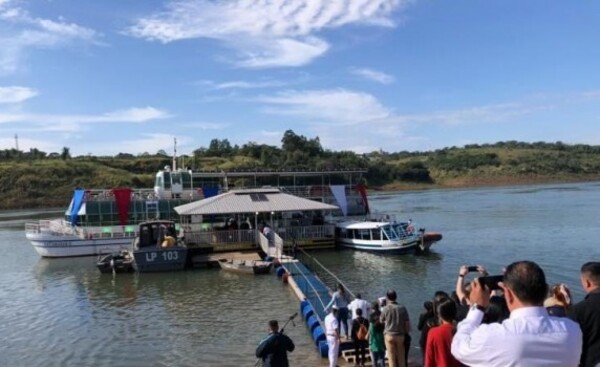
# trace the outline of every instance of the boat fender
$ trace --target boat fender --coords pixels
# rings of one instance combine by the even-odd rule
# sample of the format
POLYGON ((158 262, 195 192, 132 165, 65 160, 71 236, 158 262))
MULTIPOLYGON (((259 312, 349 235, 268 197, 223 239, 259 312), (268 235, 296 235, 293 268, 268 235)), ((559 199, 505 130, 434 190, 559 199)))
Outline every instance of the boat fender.
POLYGON ((328 357, 328 345, 326 340, 323 340, 318 343, 318 347, 321 355, 321 357, 326 358, 328 357))
POLYGON ((326 337, 322 327, 320 326, 318 326, 313 330, 312 335, 316 346, 319 346, 320 341, 325 340, 326 340, 326 337))
POLYGON ((288 282, 289 274, 290 273, 286 272, 282 275, 282 282, 285 284, 289 283, 288 282))
POLYGON ((282 267, 278 267, 280 268, 277 268, 276 274, 278 277, 282 277, 285 272, 286 274, 286 270, 282 267))

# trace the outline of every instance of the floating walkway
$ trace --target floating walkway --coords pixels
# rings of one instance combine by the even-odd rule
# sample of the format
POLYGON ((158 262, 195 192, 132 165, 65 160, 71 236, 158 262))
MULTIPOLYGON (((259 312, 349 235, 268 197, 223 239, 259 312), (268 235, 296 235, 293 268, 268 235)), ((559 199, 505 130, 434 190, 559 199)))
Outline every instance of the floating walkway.
MULTIPOLYGON (((316 347, 323 358, 327 358, 328 354, 328 346, 326 340, 324 321, 327 314, 325 307, 330 300, 332 292, 331 290, 338 283, 343 284, 350 296, 355 297, 341 281, 314 258, 302 250, 298 249, 299 254, 298 259, 283 255, 279 259, 280 265, 276 269, 276 275, 283 278, 283 281, 289 284, 300 301, 300 312, 311 334, 316 347)), ((345 341, 340 344, 340 350, 345 350, 353 348, 352 342, 345 341)))

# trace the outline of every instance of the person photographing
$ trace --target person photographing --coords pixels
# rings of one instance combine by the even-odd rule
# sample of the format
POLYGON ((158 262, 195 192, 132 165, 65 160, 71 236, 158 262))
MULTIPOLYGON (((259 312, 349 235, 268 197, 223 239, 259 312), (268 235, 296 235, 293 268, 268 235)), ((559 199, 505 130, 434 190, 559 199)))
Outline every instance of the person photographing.
POLYGON ((451 353, 459 362, 474 367, 498 367, 502 366, 525 367, 578 367, 582 348, 582 334, 578 324, 568 319, 549 316, 543 304, 548 288, 544 272, 536 263, 529 261, 521 261, 510 264, 507 268, 502 281, 497 284, 503 291, 510 314, 509 318, 500 323, 482 324, 485 310, 489 304, 491 289, 477 277, 471 284, 471 291, 469 297, 471 307, 465 319, 459 323, 451 345, 451 353))
MULTIPOLYGON (((287 352, 291 352, 296 348, 293 342, 287 335, 283 334, 283 328, 279 330, 278 320, 270 320, 268 323, 268 327, 269 335, 260 342, 256 350, 256 357, 262 360, 262 367, 289 367, 287 356, 287 352)), ((292 317, 287 321, 291 321, 293 317, 292 317)))

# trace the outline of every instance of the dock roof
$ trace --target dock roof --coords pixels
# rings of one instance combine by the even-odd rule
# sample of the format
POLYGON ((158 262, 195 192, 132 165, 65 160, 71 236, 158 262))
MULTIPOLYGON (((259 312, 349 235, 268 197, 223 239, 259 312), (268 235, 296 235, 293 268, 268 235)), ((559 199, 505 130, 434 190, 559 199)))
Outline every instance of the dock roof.
POLYGON ((282 192, 280 190, 272 188, 264 188, 260 189, 234 190, 212 197, 194 202, 175 207, 175 211, 180 215, 200 215, 244 213, 269 212, 309 211, 316 210, 338 210, 337 206, 303 198, 282 192))

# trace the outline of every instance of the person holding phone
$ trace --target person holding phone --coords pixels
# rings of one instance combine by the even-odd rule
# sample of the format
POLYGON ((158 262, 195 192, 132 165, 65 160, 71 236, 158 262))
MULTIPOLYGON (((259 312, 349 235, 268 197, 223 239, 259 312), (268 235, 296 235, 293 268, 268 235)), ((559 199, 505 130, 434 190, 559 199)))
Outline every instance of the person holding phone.
POLYGON ((464 265, 460 267, 455 291, 457 295, 459 301, 457 305, 457 315, 456 320, 461 321, 465 318, 468 311, 468 307, 470 306, 469 299, 470 286, 465 286, 465 279, 466 275, 470 272, 477 272, 483 276, 488 276, 487 270, 483 266, 479 265, 471 266, 464 265))
POLYGON ((489 305, 491 291, 487 283, 476 279, 471 283, 470 302, 472 306, 465 320, 459 323, 451 345, 451 353, 459 362, 474 367, 499 367, 503 366, 526 367, 578 367, 582 348, 582 333, 578 324, 567 318, 550 317, 543 304, 548 288, 544 272, 536 263, 529 261, 520 261, 508 265, 502 281, 497 284, 503 291, 511 317, 500 323, 482 324, 485 308, 489 305))

